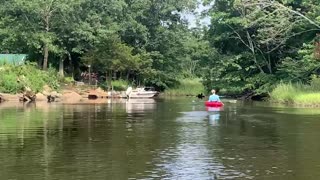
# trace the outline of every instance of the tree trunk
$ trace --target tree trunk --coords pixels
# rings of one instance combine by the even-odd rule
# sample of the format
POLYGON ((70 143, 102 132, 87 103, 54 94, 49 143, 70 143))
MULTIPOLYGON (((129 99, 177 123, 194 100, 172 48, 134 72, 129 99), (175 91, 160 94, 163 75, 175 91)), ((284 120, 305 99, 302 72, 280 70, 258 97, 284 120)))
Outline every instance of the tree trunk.
MULTIPOLYGON (((48 66, 48 61, 49 51, 48 42, 44 42, 44 53, 43 51, 44 55, 43 66, 43 70, 47 70, 48 66)), ((47 15, 46 14, 44 19, 45 23, 45 34, 48 35, 50 30, 50 26, 49 21, 50 23, 50 18, 49 11, 47 15)))
POLYGON ((128 71, 126 77, 127 81, 129 81, 130 75, 130 71, 128 71))
POLYGON ((115 75, 113 75, 113 79, 116 80, 117 78, 117 72, 115 70, 113 74, 115 75))
POLYGON ((122 76, 122 71, 120 71, 119 73, 119 77, 121 80, 122 76))
POLYGON ((59 73, 60 78, 64 78, 64 57, 61 57, 59 63, 59 70, 58 75, 59 73))
POLYGON ((273 74, 272 68, 272 64, 270 54, 268 54, 268 67, 270 74, 273 74))
POLYGON ((106 79, 108 83, 108 90, 112 89, 112 71, 108 71, 110 72, 107 72, 107 76, 106 79))
POLYGON ((48 66, 48 57, 49 53, 48 46, 46 43, 44 46, 44 50, 43 54, 44 52, 43 66, 43 70, 47 70, 48 66))

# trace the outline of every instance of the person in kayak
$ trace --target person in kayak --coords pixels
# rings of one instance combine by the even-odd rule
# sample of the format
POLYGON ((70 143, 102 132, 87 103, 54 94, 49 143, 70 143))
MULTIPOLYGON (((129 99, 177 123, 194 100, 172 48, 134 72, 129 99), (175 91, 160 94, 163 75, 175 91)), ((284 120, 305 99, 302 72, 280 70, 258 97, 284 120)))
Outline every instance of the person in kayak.
POLYGON ((219 97, 216 93, 216 90, 213 89, 211 92, 213 94, 209 96, 209 98, 208 102, 221 102, 220 98, 219 97))

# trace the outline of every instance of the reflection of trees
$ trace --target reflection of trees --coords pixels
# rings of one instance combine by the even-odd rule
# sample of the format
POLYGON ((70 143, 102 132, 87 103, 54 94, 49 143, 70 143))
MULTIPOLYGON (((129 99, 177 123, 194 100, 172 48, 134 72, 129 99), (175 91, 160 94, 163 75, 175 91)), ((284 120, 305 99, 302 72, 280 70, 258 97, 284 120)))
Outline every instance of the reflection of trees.
POLYGON ((119 102, 107 104, 48 106, 10 107, 0 109, 0 165, 5 168, 0 171, 3 179, 78 179, 90 176, 94 179, 120 179, 152 177, 153 173, 159 176, 165 175, 169 178, 198 175, 204 177, 225 176, 229 177, 246 175, 258 177, 281 177, 290 176, 290 170, 300 178, 319 173, 317 165, 320 161, 317 155, 320 146, 315 142, 320 134, 317 129, 320 125, 320 121, 311 116, 292 115, 283 113, 278 114, 271 108, 246 105, 242 106, 232 105, 225 106, 224 110, 220 112, 219 126, 211 126, 208 122, 208 115, 203 106, 193 106, 182 100, 170 100, 166 102, 158 102, 154 108, 137 108, 133 105, 129 111, 126 103, 119 102), (183 111, 188 113, 179 113, 183 111))
MULTIPOLYGON (((162 136, 167 133, 168 129, 175 129, 174 123, 163 123, 163 121, 170 121, 178 115, 177 111, 177 107, 173 107, 170 113, 159 113, 152 109, 132 109, 128 113, 126 103, 116 103, 112 104, 86 105, 66 105, 55 108, 52 113, 51 108, 44 111, 36 107, 30 108, 32 116, 29 121, 38 122, 38 126, 34 127, 19 124, 25 133, 31 133, 35 135, 24 137, 24 146, 22 148, 11 141, 4 142, 7 148, 13 144, 20 150, 20 157, 16 152, 11 152, 2 163, 11 164, 12 169, 8 171, 7 177, 13 177, 17 178, 26 177, 33 178, 37 177, 51 179, 79 178, 88 176, 99 179, 109 178, 114 179, 127 179, 128 177, 141 176, 137 172, 145 173, 145 171, 153 169, 153 165, 147 163, 152 161, 156 151, 166 149, 175 144, 175 132, 172 132, 169 139, 161 139, 162 136), (26 171, 27 169, 29 173, 20 173, 26 171), (55 115, 51 115, 54 111, 55 115)), ((164 105, 160 105, 161 112, 171 107, 164 105)), ((10 136, 14 141, 20 139, 15 136, 10 136)), ((20 113, 23 117, 27 113, 22 111, 20 113)), ((8 119, 18 119, 14 115, 8 119)), ((18 134, 16 131, 11 134, 18 134)))
POLYGON ((278 115, 279 119, 283 119, 281 121, 277 121, 277 125, 279 128, 279 133, 281 137, 283 144, 283 148, 287 152, 285 157, 286 161, 287 170, 292 171, 289 173, 297 179, 317 179, 320 175, 319 167, 320 157, 318 156, 320 148, 320 144, 318 143, 320 135, 319 127, 320 127, 319 115, 307 115, 312 109, 288 109, 279 114, 278 115), (296 111, 305 115, 295 115, 296 111))
MULTIPOLYGON (((219 144, 214 142, 220 137, 217 129, 211 129, 212 125, 208 125, 209 118, 211 112, 203 111, 203 107, 194 107, 183 106, 184 113, 180 113, 180 117, 176 118, 176 128, 170 132, 174 132, 178 135, 173 146, 161 150, 155 158, 153 163, 157 165, 149 175, 152 177, 152 173, 163 175, 162 178, 177 179, 216 179, 217 176, 222 175, 238 175, 234 177, 239 177, 241 173, 231 169, 226 169, 219 158, 214 152, 221 149, 219 144), (214 146, 210 145, 214 144, 214 146)), ((212 112, 215 113, 220 114, 220 112, 212 112)))
POLYGON ((48 121, 48 119, 56 119, 58 116, 58 110, 54 108, 49 111, 44 111, 43 108, 39 108, 34 104, 17 104, 13 106, 1 107, 0 112, 1 119, 0 122, 1 133, 0 140, 0 155, 2 160, 0 164, 4 167, 5 172, 1 172, 2 178, 7 179, 12 179, 31 178, 38 174, 42 176, 48 166, 47 162, 50 157, 50 152, 54 146, 49 147, 47 143, 48 132, 46 128, 54 127, 57 121, 48 121))
MULTIPOLYGON (((227 169, 233 169, 255 178, 270 177, 281 177, 283 173, 287 173, 287 166, 285 165, 287 161, 287 153, 285 149, 282 148, 281 139, 277 122, 281 120, 276 114, 272 113, 272 109, 264 107, 259 107, 247 105, 244 106, 236 107, 236 114, 234 110, 227 110, 223 112, 221 118, 223 125, 218 128, 218 136, 215 143, 210 144, 212 149, 218 144, 222 149, 217 149, 213 152, 215 157, 218 157, 227 169)), ((208 135, 211 139, 217 135, 213 133, 208 135)))

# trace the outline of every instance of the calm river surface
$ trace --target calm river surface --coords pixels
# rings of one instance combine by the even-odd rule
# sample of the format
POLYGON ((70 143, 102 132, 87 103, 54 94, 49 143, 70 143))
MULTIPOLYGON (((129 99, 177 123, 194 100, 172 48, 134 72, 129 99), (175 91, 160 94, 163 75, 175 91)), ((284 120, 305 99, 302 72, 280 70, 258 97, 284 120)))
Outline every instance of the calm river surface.
POLYGON ((61 105, 57 104, 18 105, 14 106, 6 103, 0 104, 0 179, 98 179, 232 179, 266 179, 311 180, 320 178, 320 109, 309 109, 274 106, 264 103, 225 103, 224 109, 206 109, 201 101, 190 98, 191 99, 171 99, 116 101, 112 103, 104 104, 61 105))

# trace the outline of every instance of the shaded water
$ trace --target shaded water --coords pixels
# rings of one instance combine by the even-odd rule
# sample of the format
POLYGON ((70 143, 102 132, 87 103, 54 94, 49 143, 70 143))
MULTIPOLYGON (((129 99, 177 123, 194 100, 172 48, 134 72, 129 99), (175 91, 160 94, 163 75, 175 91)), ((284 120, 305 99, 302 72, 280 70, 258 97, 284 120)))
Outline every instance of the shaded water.
POLYGON ((320 109, 309 109, 277 107, 261 103, 227 103, 223 109, 211 108, 207 110, 199 100, 192 103, 192 99, 168 99, 164 100, 125 101, 103 104, 71 105, 45 104, 15 105, 0 104, 0 151, 1 179, 288 179, 292 180, 301 179, 320 179, 320 144, 318 139, 320 135, 320 109))

